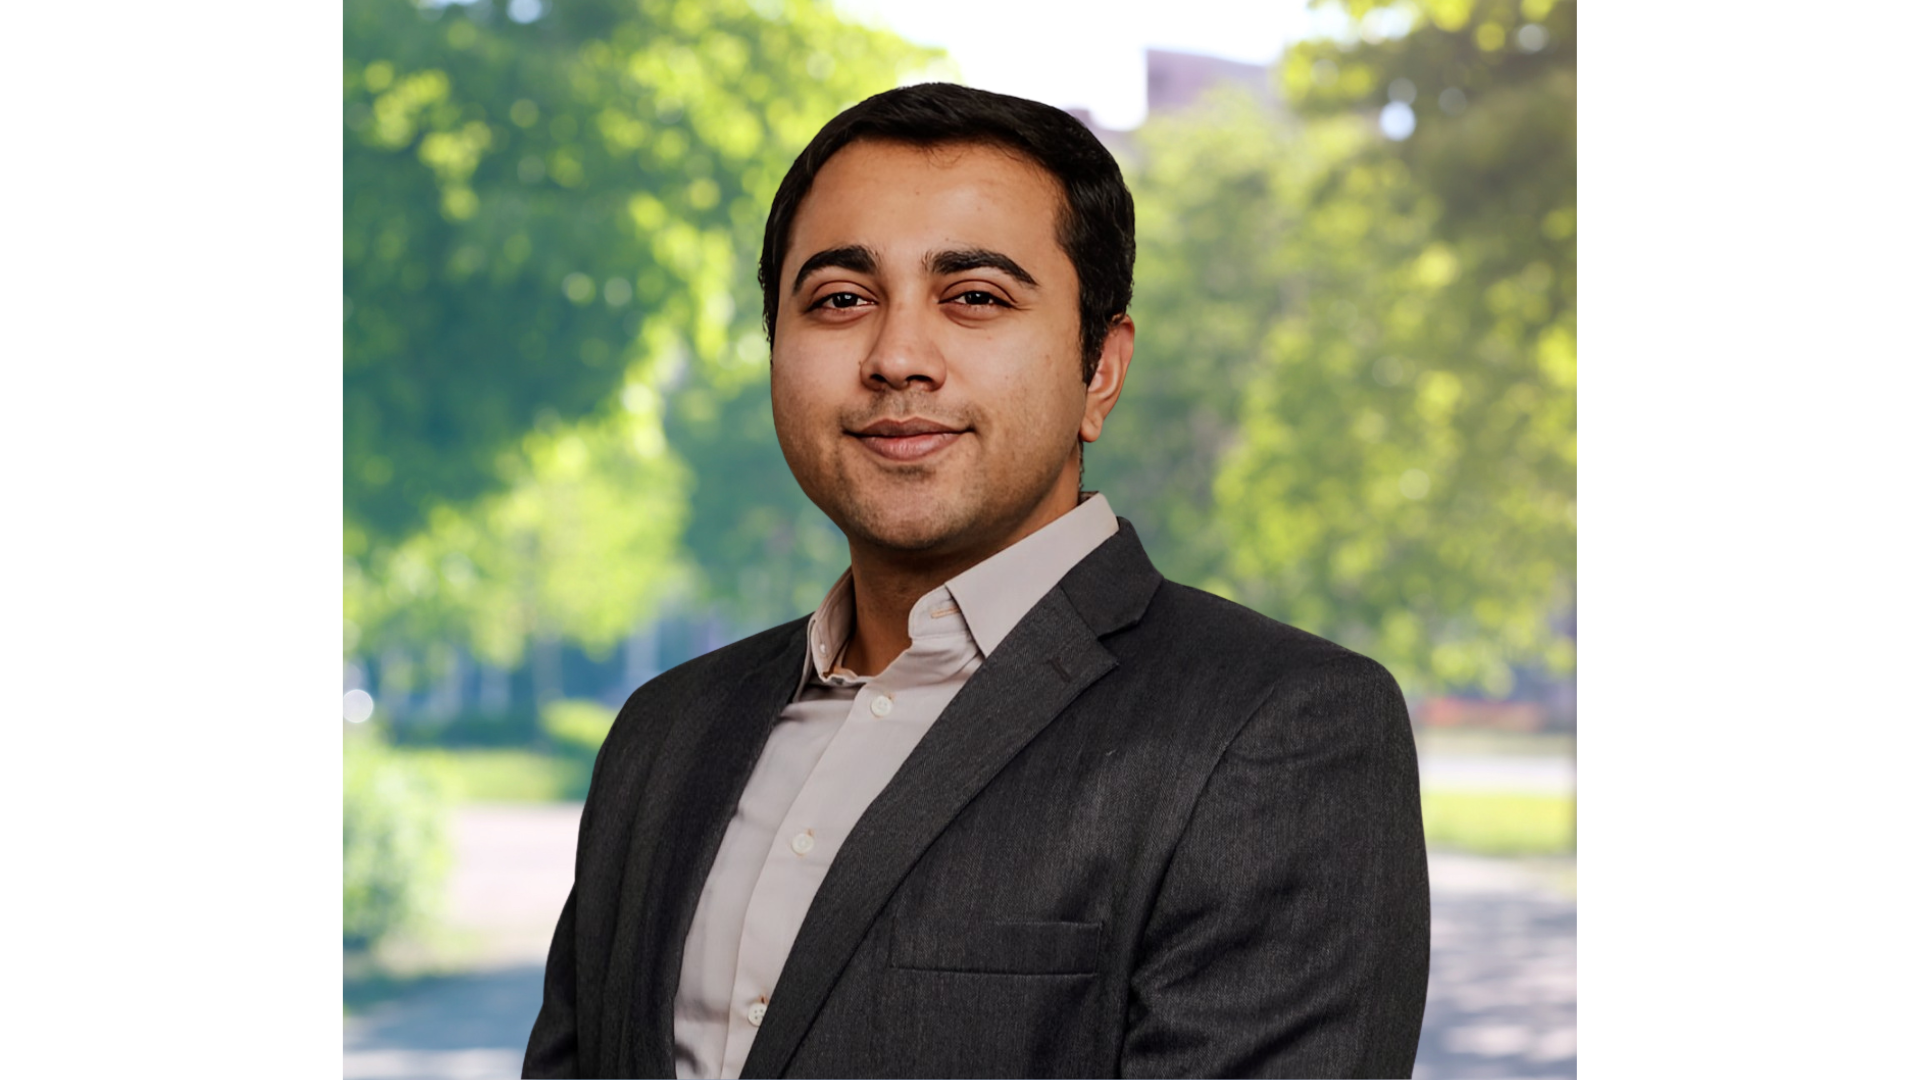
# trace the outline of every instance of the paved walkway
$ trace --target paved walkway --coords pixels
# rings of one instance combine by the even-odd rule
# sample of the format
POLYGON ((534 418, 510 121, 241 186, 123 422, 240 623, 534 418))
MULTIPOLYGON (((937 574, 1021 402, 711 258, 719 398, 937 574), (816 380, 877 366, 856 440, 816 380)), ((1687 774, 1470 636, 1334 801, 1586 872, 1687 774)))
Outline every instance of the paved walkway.
POLYGON ((1575 790, 1575 764, 1570 758, 1541 756, 1454 754, 1433 754, 1420 757, 1421 784, 1424 790, 1468 790, 1568 794, 1575 790))
POLYGON ((1427 1007, 1414 1075, 1415 1080, 1457 1080, 1543 1078, 1571 1080, 1576 1076, 1575 900, 1547 884, 1542 874, 1503 860, 1435 853, 1429 859, 1432 893, 1432 956, 1427 1007))
MULTIPOLYGON (((404 995, 347 1020, 343 1076, 368 1080, 481 1080, 518 1076, 526 1038, 539 1007, 545 945, 569 885, 578 805, 551 807, 469 807, 456 816, 456 871, 450 886, 448 921, 488 942, 470 973, 422 982, 404 995)), ((1430 860, 1433 890, 1433 963, 1426 1019, 1414 1080, 1575 1078, 1575 904, 1535 871, 1501 860, 1435 853, 1430 860)))
POLYGON ((446 900, 446 923, 482 942, 470 959, 473 970, 463 975, 422 981, 403 996, 347 1019, 343 1076, 368 1080, 481 1080, 519 1076, 526 1041, 541 1000, 545 952, 571 883, 580 804, 514 805, 464 806, 453 820, 454 866, 446 900))
POLYGON ((488 1080, 519 1076, 526 1042, 541 1000, 543 964, 526 964, 424 982, 407 995, 347 1020, 343 1077, 367 1080, 488 1080))

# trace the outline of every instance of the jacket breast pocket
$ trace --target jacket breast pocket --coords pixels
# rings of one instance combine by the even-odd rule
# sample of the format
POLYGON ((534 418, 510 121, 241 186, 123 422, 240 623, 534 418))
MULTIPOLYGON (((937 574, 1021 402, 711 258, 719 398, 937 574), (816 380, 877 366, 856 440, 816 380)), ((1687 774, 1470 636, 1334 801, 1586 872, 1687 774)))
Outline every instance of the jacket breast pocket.
POLYGON ((884 995, 886 1021, 876 1027, 886 1074, 901 1077, 1041 1077, 1106 1075, 1118 1050, 1110 1044, 1116 1024, 1103 1023, 1101 962, 1105 931, 1102 923, 931 919, 896 919, 891 929, 884 995))
POLYGON ((890 941, 889 964, 896 969, 1010 975, 1091 975, 1098 971, 1105 924, 1061 921, 1006 922, 937 919, 895 920, 890 941))

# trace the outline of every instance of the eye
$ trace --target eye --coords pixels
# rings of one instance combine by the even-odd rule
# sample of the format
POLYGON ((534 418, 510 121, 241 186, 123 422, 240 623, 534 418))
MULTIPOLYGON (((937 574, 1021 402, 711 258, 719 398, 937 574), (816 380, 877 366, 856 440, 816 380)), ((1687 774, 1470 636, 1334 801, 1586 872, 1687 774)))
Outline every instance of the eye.
POLYGON ((812 309, 827 308, 842 310, 855 307, 864 302, 864 298, 852 292, 843 291, 829 294, 821 298, 812 305, 812 309))
POLYGON ((1005 301, 992 293, 982 290, 967 290, 953 299, 965 306, 1008 306, 1005 301))

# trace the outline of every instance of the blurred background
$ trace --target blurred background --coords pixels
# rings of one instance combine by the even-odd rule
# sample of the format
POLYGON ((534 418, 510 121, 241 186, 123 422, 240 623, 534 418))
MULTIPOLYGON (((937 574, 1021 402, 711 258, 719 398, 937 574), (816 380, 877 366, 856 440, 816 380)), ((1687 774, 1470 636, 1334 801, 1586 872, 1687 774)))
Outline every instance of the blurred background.
POLYGON ((1105 438, 1088 450, 1088 482, 1134 523, 1160 570, 1378 658, 1399 678, 1415 715, 1434 891, 1434 965, 1417 1078, 1575 1076, 1575 5, 1554 0, 1444 0, 1090 5, 783 0, 348 0, 345 6, 344 1067, 347 1077, 514 1077, 539 1000, 543 952, 570 883, 574 834, 593 754, 631 689, 674 664, 813 608, 845 564, 844 540, 790 480, 771 428, 755 266, 766 207, 790 160, 825 120, 862 97, 905 82, 946 79, 1047 100, 1080 116, 1121 161, 1138 207, 1137 360, 1105 438))

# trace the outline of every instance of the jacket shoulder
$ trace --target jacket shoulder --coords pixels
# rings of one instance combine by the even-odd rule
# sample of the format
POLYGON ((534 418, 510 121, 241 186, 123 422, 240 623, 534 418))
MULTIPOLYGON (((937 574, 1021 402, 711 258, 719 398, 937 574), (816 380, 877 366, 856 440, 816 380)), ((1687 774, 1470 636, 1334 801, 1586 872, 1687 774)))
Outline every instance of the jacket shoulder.
POLYGON ((1168 581, 1163 584, 1141 623, 1154 632, 1156 646, 1167 650, 1168 660, 1222 655, 1299 670, 1329 669, 1374 674, 1392 681, 1385 668, 1373 660, 1325 638, 1277 620, 1235 602, 1196 588, 1168 581))
POLYGON ((652 678, 632 692, 618 714, 603 749, 614 748, 617 754, 636 741, 643 741, 678 704, 733 688, 744 674, 778 660, 782 653, 792 652, 795 659, 793 678, 796 687, 800 676, 796 641, 805 634, 806 616, 757 633, 684 662, 652 678))
POLYGON ((1213 594, 1169 581, 1164 584, 1137 628, 1142 632, 1126 645, 1142 676, 1179 683, 1181 694, 1206 705, 1232 731, 1258 714, 1289 718, 1284 726, 1302 735, 1329 723, 1349 734, 1365 728, 1397 738, 1408 722, 1404 695, 1391 673, 1377 661, 1336 643, 1213 594))

